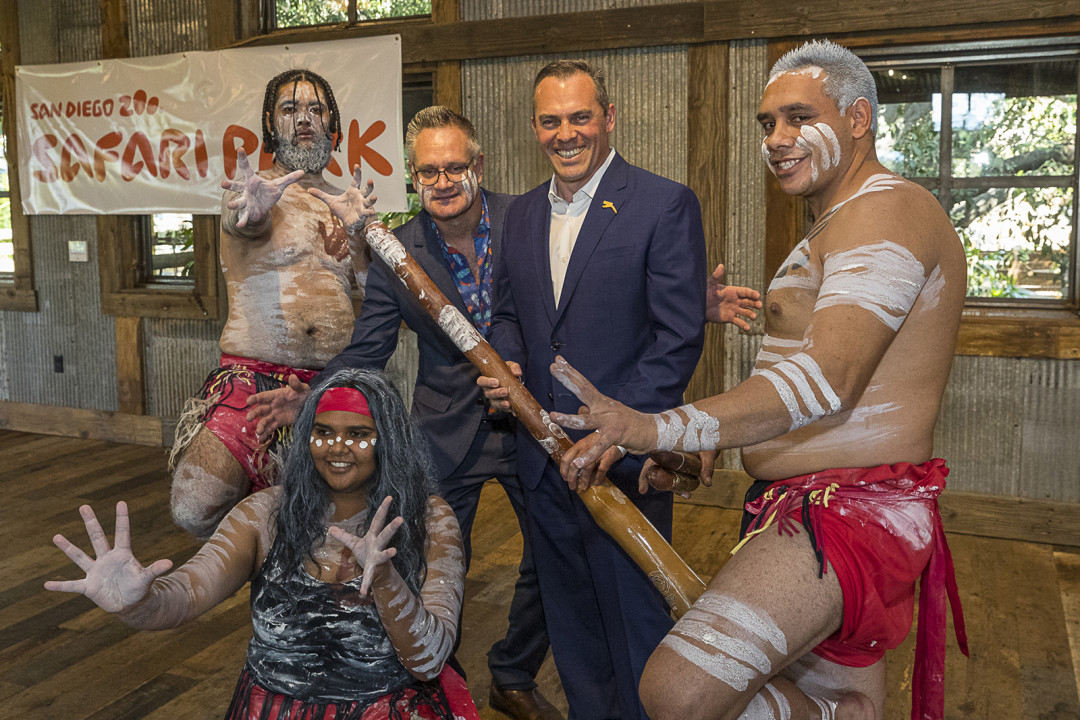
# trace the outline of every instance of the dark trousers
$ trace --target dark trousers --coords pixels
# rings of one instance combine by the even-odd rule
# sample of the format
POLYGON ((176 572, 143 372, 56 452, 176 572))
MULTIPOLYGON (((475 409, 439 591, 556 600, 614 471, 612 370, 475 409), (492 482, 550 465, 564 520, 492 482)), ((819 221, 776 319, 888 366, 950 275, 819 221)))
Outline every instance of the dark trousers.
MULTIPOLYGON (((550 462, 536 489, 526 491, 533 545, 553 654, 570 710, 570 720, 647 720, 636 690, 646 662, 673 624, 668 607, 647 576, 596 523, 577 494, 571 491, 550 462)), ((672 493, 637 495, 636 491, 627 492, 631 500, 670 543, 672 524, 672 493)))
POLYGON ((535 678, 544 660, 549 647, 548 637, 538 581, 532 553, 522 489, 516 473, 514 432, 493 427, 484 420, 466 456, 451 476, 440 482, 441 494, 455 513, 462 532, 467 569, 471 560, 471 531, 484 482, 493 477, 500 482, 510 501, 523 537, 524 547, 508 617, 509 625, 505 637, 493 645, 488 654, 488 663, 493 679, 501 688, 509 690, 529 690, 536 687, 535 678))

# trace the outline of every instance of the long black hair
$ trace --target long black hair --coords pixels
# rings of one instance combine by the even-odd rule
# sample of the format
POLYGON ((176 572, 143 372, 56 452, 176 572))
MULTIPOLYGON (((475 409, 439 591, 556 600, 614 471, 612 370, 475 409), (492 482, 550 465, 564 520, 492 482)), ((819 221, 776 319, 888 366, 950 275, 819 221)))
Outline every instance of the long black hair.
POLYGON ((328 82, 321 76, 307 69, 291 69, 279 74, 270 80, 265 90, 262 123, 263 144, 266 151, 272 153, 278 150, 273 121, 278 93, 281 87, 287 84, 305 81, 311 82, 318 98, 321 92, 329 113, 329 126, 325 129, 335 142, 333 150, 339 150, 342 136, 340 113, 332 90, 328 82))
POLYGON ((392 562, 411 589, 418 594, 426 575, 425 547, 427 542, 426 513, 428 497, 436 492, 433 467, 424 437, 410 418, 401 397, 382 373, 369 370, 343 369, 315 387, 304 402, 293 427, 293 440, 287 452, 281 476, 282 496, 276 519, 277 535, 275 546, 287 575, 299 573, 305 560, 325 541, 331 501, 329 488, 314 466, 309 445, 318 403, 324 392, 331 387, 350 387, 364 393, 376 425, 379 440, 375 447, 375 471, 369 482, 367 493, 368 510, 358 528, 348 530, 361 536, 368 531, 373 514, 387 495, 393 497, 387 520, 400 515, 404 521, 389 544, 398 550, 392 562))

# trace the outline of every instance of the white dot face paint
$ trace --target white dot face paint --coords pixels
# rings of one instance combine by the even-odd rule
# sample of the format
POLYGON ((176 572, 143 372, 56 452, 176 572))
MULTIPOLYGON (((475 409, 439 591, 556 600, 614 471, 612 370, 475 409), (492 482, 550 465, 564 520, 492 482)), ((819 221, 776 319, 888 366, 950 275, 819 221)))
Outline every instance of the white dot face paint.
MULTIPOLYGON (((348 446, 352 446, 354 444, 354 440, 350 439, 344 442, 344 444, 348 447, 348 446)), ((366 443, 359 446, 362 447, 366 447, 366 443)))

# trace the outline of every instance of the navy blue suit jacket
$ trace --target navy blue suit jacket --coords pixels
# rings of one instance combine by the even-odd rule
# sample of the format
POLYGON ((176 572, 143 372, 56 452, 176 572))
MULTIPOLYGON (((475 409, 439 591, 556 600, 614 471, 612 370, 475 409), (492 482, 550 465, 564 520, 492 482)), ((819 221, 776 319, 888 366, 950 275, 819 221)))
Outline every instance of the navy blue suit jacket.
MULTIPOLYGON (((349 345, 330 361, 319 377, 327 377, 335 371, 347 367, 366 367, 383 369, 396 348, 401 321, 418 335, 419 364, 413 398, 412 415, 419 423, 429 442, 439 479, 444 480, 458 467, 470 446, 486 413, 486 402, 476 382, 479 373, 382 259, 375 258, 369 271, 364 302, 349 345)), ((471 317, 454 280, 446 266, 441 247, 431 226, 430 214, 422 210, 416 217, 394 231, 406 249, 446 296, 467 318, 471 317)), ((499 272, 505 214, 513 196, 483 191, 488 204, 492 258, 493 286, 499 272)))
MULTIPOLYGON (((681 405, 683 392, 697 364, 703 346, 706 273, 705 243, 698 200, 689 188, 631 165, 617 154, 599 184, 576 241, 565 276, 561 302, 556 309, 549 266, 550 207, 547 182, 513 201, 507 213, 501 262, 495 278, 495 297, 490 341, 503 358, 523 365, 523 382, 545 409, 573 413, 581 406, 579 400, 552 377, 549 368, 556 355, 562 355, 603 393, 640 411, 655 412, 681 405)), ((539 483, 549 458, 537 442, 518 442, 518 474, 527 488, 534 489, 539 483)), ((608 475, 622 489, 635 495, 640 461, 627 456, 608 475)))

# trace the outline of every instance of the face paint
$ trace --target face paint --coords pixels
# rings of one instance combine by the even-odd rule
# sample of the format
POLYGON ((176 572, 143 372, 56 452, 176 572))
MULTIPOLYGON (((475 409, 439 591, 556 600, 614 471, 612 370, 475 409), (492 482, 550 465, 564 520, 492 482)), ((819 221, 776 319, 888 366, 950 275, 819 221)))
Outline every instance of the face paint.
POLYGON ((923 266, 906 247, 886 240, 830 255, 824 261, 824 277, 814 311, 841 305, 854 305, 871 312, 891 329, 897 331, 913 305, 926 279, 923 266))

